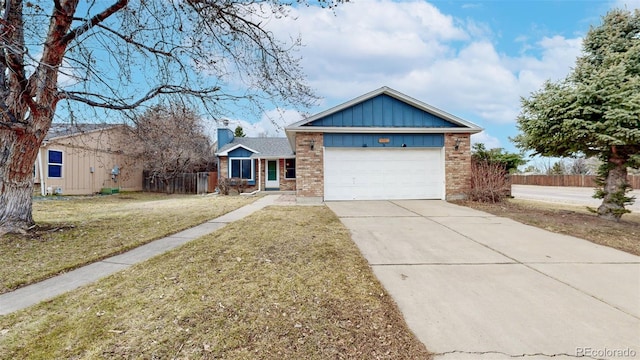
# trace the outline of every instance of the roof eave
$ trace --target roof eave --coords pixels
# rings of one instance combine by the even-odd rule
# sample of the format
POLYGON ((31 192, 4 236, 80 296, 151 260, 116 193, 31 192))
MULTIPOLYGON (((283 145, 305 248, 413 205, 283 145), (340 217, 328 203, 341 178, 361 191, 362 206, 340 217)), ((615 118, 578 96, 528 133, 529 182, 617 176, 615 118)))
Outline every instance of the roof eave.
POLYGON ((42 143, 55 141, 67 138, 88 134, 101 131, 110 130, 117 127, 124 127, 127 125, 121 124, 114 124, 111 126, 105 126, 104 128, 94 129, 86 131, 80 131, 75 133, 58 136, 53 137, 49 138, 45 138, 42 143))
POLYGON ((248 147, 242 144, 238 144, 220 153, 215 153, 216 156, 228 156, 228 153, 239 148, 243 148, 255 154, 259 154, 259 152, 248 147))
POLYGON ((462 119, 456 116, 434 107, 414 98, 397 91, 386 86, 380 88, 370 92, 344 103, 292 124, 284 129, 284 130, 294 129, 324 117, 340 111, 359 103, 383 94, 388 95, 406 103, 456 124, 473 129, 482 129, 470 122, 462 119))
POLYGON ((249 158, 252 158, 262 160, 270 160, 289 159, 293 159, 295 158, 295 154, 281 155, 266 155, 254 154, 249 158))
POLYGON ((396 127, 392 128, 386 127, 307 127, 286 128, 288 140, 293 144, 292 140, 295 141, 293 138, 293 134, 297 132, 311 132, 315 133, 319 132, 324 133, 473 133, 477 133, 482 131, 483 129, 475 125, 472 127, 440 127, 436 128, 410 127, 396 127))

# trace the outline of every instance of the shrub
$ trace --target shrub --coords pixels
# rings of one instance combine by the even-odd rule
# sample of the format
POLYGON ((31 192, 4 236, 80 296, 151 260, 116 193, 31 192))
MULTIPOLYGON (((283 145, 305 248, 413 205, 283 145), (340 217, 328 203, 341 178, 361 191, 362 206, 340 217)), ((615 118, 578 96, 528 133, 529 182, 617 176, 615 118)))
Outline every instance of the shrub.
POLYGON ((229 195, 230 185, 230 180, 227 178, 219 178, 218 189, 221 195, 229 195))
POLYGON ((471 169, 471 189, 468 195, 468 199, 472 201, 493 203, 500 202, 506 198, 510 193, 510 183, 508 179, 508 175, 505 167, 498 163, 473 159, 471 169))

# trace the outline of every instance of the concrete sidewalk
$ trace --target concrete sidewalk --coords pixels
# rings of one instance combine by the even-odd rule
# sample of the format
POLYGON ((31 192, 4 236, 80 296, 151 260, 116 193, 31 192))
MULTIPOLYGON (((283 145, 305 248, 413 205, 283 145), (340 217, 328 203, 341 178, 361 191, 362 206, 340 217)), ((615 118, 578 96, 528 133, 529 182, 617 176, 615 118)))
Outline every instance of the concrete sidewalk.
POLYGON ((354 241, 370 264, 375 274, 399 306, 410 328, 435 356, 436 360, 481 359, 568 359, 578 357, 601 359, 640 359, 640 257, 573 237, 554 233, 482 212, 440 201, 409 201, 330 202, 326 203, 350 230, 354 241))
POLYGON ((149 243, 119 255, 111 257, 37 283, 0 295, 0 315, 5 315, 17 311, 85 285, 158 255, 173 249, 188 242, 217 230, 232 222, 243 218, 267 206, 277 204, 287 204, 291 203, 285 195, 266 195, 253 203, 197 226, 149 243))

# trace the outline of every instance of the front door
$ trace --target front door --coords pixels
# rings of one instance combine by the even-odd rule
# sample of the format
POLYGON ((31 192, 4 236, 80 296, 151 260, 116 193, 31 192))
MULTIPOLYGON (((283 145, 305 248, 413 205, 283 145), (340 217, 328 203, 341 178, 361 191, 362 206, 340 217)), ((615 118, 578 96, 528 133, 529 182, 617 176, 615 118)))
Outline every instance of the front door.
POLYGON ((265 189, 279 189, 279 160, 266 160, 265 179, 265 189))

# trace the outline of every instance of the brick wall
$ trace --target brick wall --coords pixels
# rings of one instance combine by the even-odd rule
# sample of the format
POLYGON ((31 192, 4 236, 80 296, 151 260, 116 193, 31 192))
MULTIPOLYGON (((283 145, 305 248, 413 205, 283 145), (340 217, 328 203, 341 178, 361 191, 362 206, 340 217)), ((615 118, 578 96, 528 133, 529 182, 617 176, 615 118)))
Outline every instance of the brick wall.
POLYGON ((280 182, 280 190, 283 191, 294 191, 296 188, 296 179, 286 179, 285 177, 286 173, 285 164, 285 159, 281 159, 279 160, 280 182))
MULTIPOLYGON (((284 159, 279 159, 278 165, 279 175, 279 191, 291 191, 295 190, 296 184, 296 179, 286 179, 285 176, 286 172, 284 159)), ((260 160, 260 168, 258 168, 258 164, 256 160, 256 176, 255 174, 256 182, 259 177, 260 179, 261 190, 265 190, 266 188, 265 184, 266 178, 265 170, 266 168, 266 160, 262 159, 264 160, 260 160), (258 173, 260 169, 260 174, 258 173)))
POLYGON ((227 156, 219 158, 219 163, 218 167, 219 177, 222 178, 228 178, 229 176, 228 169, 229 171, 228 158, 227 156))
POLYGON ((446 200, 452 200, 465 199, 471 184, 471 163, 470 134, 445 134, 445 178, 446 200), (459 142, 458 150, 455 149, 456 142, 459 142))
MULTIPOLYGON (((296 193, 298 197, 318 198, 322 199, 324 195, 323 152, 323 138, 321 133, 296 133, 296 193), (310 149, 312 140, 314 144, 314 150, 310 149)), ((462 134, 445 134, 445 188, 447 201, 465 198, 470 188, 471 168, 470 133, 462 134), (458 141, 458 150, 454 149, 458 141)))
MULTIPOLYGON (((244 192, 251 192, 258 189, 258 179, 260 179, 260 189, 264 191, 265 189, 265 182, 266 178, 265 175, 266 161, 262 158, 259 165, 257 159, 255 162, 255 172, 254 176, 256 183, 255 185, 249 185, 244 188, 244 192)), ((296 188, 296 179, 285 179, 285 172, 286 174, 284 159, 279 159, 279 184, 280 182, 279 191, 294 191, 296 188)), ((228 157, 221 157, 219 165, 219 173, 220 178, 228 178, 229 173, 228 170, 228 157)))
POLYGON ((321 133, 296 133, 296 193, 297 197, 318 198, 322 199, 324 191, 323 156, 323 137, 321 133), (313 149, 310 148, 313 142, 313 149))
MULTIPOLYGON (((225 156, 220 158, 219 159, 219 166, 218 170, 220 179, 225 179, 229 178, 229 158, 225 156)), ((258 189, 257 183, 258 177, 258 165, 257 160, 254 165, 256 173, 254 176, 256 181, 256 185, 246 185, 242 190, 244 193, 251 192, 258 189)), ((231 186, 232 189, 235 189, 235 186, 231 186)), ((264 189, 264 186, 261 188, 264 189)))

